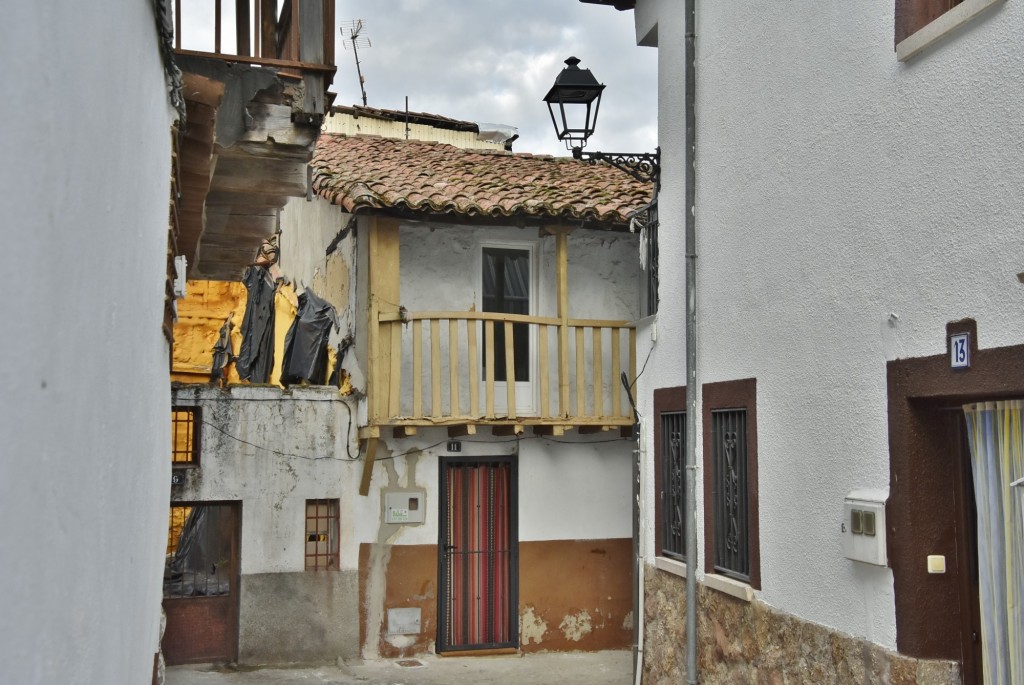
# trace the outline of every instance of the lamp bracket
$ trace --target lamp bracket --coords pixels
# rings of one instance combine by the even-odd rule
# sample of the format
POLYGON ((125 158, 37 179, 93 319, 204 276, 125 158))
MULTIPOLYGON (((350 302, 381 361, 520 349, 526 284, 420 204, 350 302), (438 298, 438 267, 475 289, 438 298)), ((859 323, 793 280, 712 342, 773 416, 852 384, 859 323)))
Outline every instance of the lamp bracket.
POLYGON ((593 164, 600 162, 605 162, 628 174, 637 180, 643 182, 658 183, 660 178, 660 147, 653 153, 622 153, 591 151, 585 151, 580 147, 573 147, 572 152, 574 158, 593 164))

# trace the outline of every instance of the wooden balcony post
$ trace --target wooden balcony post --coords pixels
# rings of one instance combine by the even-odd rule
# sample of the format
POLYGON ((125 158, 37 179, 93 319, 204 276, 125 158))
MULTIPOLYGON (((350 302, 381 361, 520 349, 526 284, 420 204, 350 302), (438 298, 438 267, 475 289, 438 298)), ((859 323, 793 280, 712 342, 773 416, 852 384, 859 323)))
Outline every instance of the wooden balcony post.
MULTIPOLYGON (((398 313, 400 297, 398 221, 390 218, 374 217, 370 219, 368 276, 370 299, 370 313, 368 325, 369 351, 368 377, 369 417, 371 424, 381 422, 391 408, 390 400, 393 345, 391 324, 380 326, 380 315, 398 313)), ((400 336, 401 331, 399 327, 394 333, 400 336)))
POLYGON ((235 0, 236 43, 236 55, 251 56, 250 39, 250 0, 235 0))
POLYGON ((567 236, 565 232, 558 232, 556 236, 556 267, 557 289, 557 314, 560 321, 558 328, 558 363, 559 385, 559 411, 561 416, 570 416, 569 399, 568 336, 568 294, 567 271, 567 236))
POLYGON ((277 48, 278 42, 277 37, 278 13, 277 0, 259 0, 260 6, 260 22, 259 26, 260 36, 260 44, 258 55, 265 58, 275 58, 279 57, 277 48))

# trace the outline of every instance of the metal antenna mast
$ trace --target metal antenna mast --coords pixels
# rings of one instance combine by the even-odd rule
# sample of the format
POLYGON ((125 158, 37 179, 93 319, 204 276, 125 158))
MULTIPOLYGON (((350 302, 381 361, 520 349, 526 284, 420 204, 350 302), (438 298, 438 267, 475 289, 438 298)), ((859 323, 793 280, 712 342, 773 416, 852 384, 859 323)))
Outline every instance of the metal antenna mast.
POLYGON ((361 72, 361 65, 358 54, 358 47, 368 48, 373 47, 368 37, 360 34, 364 27, 364 22, 360 19, 344 22, 343 21, 340 30, 343 37, 343 45, 346 47, 351 46, 354 55, 362 98, 363 106, 367 106, 367 97, 364 84, 365 80, 361 72), (348 34, 346 38, 346 30, 348 34))

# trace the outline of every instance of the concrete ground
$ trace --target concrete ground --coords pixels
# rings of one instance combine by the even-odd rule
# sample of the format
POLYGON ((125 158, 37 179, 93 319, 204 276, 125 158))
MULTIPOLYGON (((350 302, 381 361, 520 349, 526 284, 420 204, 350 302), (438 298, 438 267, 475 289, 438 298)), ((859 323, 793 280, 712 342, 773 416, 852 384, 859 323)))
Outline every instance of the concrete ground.
POLYGON ((432 654, 409 659, 370 661, 350 660, 339 665, 238 667, 206 665, 169 667, 166 672, 166 685, 449 685, 461 683, 476 685, 627 685, 632 682, 631 652, 627 651, 581 652, 477 657, 438 657, 432 654))

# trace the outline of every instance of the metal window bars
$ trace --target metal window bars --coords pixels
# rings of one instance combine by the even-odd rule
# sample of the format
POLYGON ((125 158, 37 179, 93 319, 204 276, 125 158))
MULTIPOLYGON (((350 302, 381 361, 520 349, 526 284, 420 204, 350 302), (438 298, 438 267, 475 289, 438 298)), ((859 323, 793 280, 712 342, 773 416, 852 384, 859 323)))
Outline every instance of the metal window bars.
POLYGON ((750 577, 749 531, 748 520, 747 453, 746 409, 733 409, 712 412, 713 509, 714 541, 714 571, 749 583, 750 577))

